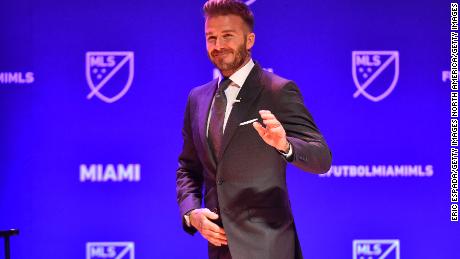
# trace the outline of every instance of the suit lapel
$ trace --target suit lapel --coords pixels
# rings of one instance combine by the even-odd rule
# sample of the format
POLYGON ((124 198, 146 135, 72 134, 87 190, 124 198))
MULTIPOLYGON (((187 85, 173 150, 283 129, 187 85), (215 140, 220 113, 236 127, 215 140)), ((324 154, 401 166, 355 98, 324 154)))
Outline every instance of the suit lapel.
POLYGON ((246 117, 252 105, 263 88, 260 81, 262 70, 258 64, 255 65, 249 74, 238 95, 237 98, 240 102, 235 104, 233 107, 227 122, 223 138, 221 151, 218 157, 219 162, 220 161, 229 143, 240 123, 248 119, 246 117))
POLYGON ((200 98, 199 103, 198 117, 199 119, 198 123, 199 127, 199 134, 203 149, 205 150, 206 156, 211 163, 214 168, 216 168, 216 163, 213 157, 212 152, 209 146, 206 135, 208 118, 209 112, 214 94, 217 87, 218 80, 216 79, 211 81, 204 91, 200 98))

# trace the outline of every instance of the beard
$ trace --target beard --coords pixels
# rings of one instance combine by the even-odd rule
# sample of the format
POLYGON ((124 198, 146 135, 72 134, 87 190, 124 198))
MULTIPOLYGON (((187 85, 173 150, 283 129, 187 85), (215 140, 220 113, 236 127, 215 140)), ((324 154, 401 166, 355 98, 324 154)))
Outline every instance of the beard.
POLYGON ((222 73, 227 72, 226 74, 230 75, 234 73, 239 68, 243 65, 245 60, 251 53, 245 48, 246 44, 246 39, 245 42, 238 47, 235 51, 231 49, 222 49, 218 51, 216 49, 209 54, 208 55, 211 61, 222 73), (223 57, 219 56, 222 54, 230 54, 233 53, 234 57, 233 61, 229 62, 225 62, 223 57))

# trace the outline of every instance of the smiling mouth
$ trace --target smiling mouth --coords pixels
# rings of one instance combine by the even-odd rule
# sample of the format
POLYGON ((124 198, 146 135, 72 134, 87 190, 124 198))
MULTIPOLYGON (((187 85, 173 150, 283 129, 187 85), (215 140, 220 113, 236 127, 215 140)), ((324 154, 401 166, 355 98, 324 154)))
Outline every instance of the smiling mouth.
POLYGON ((215 53, 211 56, 216 57, 223 57, 228 55, 232 53, 227 52, 223 52, 221 53, 215 53))

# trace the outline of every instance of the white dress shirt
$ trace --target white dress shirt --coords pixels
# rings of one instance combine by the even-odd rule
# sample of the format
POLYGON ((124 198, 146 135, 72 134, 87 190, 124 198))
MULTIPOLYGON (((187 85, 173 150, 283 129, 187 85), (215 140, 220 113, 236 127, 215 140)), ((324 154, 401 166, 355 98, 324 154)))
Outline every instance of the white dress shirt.
MULTIPOLYGON (((228 78, 232 81, 225 91, 227 102, 224 120, 223 127, 224 132, 230 114, 237 97, 240 91, 250 72, 254 66, 254 63, 252 59, 251 60, 228 78)), ((206 136, 208 136, 210 117, 211 117, 209 112, 208 116, 206 136)), ((219 86, 223 78, 221 74, 219 77, 219 86)), ((211 105, 212 108, 214 100, 211 105)))

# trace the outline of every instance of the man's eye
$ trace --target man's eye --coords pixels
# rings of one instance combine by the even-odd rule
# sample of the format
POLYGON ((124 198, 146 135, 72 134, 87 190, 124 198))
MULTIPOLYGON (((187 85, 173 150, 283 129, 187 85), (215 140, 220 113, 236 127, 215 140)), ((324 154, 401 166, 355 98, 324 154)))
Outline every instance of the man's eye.
POLYGON ((212 36, 214 37, 208 37, 207 41, 208 39, 208 42, 213 41, 217 40, 216 39, 216 37, 212 36))
POLYGON ((230 34, 226 34, 222 36, 225 38, 229 38, 233 36, 230 34))

